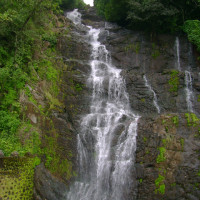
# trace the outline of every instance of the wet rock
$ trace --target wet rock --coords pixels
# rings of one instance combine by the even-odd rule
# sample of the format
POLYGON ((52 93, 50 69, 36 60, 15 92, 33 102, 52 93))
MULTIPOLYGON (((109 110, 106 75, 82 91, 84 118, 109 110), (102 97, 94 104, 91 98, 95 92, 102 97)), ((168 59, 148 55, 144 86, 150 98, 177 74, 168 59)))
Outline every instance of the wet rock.
POLYGON ((142 165, 138 164, 135 165, 137 179, 142 179, 144 176, 144 167, 142 165))
MULTIPOLYGON (((135 172, 133 172, 133 177, 137 176, 137 179, 142 179, 142 183, 138 184, 137 200, 156 200, 161 199, 170 200, 199 199, 199 186, 195 183, 199 183, 198 171, 200 167, 199 154, 198 150, 200 146, 198 137, 194 136, 199 131, 193 127, 187 127, 187 123, 185 119, 184 113, 188 112, 186 98, 185 88, 186 88, 184 71, 188 69, 189 58, 188 57, 188 41, 184 36, 180 37, 180 58, 182 71, 177 74, 178 83, 177 88, 173 90, 173 80, 172 71, 176 70, 175 37, 171 35, 159 35, 155 38, 141 32, 130 31, 111 23, 105 23, 101 18, 97 17, 93 8, 83 12, 83 20, 84 24, 93 26, 97 28, 101 28, 100 39, 111 53, 112 63, 118 68, 122 69, 121 73, 125 80, 132 110, 141 116, 138 126, 137 147, 135 158, 135 172), (146 86, 143 77, 145 73, 148 77, 149 83, 157 95, 158 103, 161 109, 161 115, 157 113, 153 100, 153 95, 146 86), (155 193, 156 186, 155 182, 159 175, 164 176, 165 192, 163 195, 155 193), (163 147, 165 151, 164 157, 162 162, 156 160, 160 154, 159 147, 163 147), (175 125, 172 118, 174 116, 179 116, 179 123, 175 125), (176 186, 172 186, 175 182, 176 186)), ((76 145, 75 139, 76 129, 80 123, 80 116, 89 112, 89 105, 91 90, 91 84, 85 82, 90 72, 88 62, 90 59, 91 47, 87 42, 87 28, 80 26, 77 28, 71 24, 71 35, 63 36, 60 44, 63 57, 66 57, 66 62, 71 66, 74 71, 78 71, 80 74, 74 76, 78 84, 83 84, 83 90, 79 96, 75 91, 72 96, 65 99, 67 116, 60 116, 53 113, 53 121, 60 133, 58 140, 60 146, 64 149, 64 154, 69 149, 75 149, 76 145), (72 102, 79 106, 78 111, 79 116, 75 116, 68 106, 72 102), (70 145, 67 141, 65 131, 67 126, 72 133, 70 136, 70 145)), ((42 165, 36 169, 35 179, 37 199, 45 199, 49 200, 64 199, 65 185, 53 176, 42 165)), ((198 95, 200 88, 197 75, 200 70, 196 65, 192 69, 193 77, 194 107, 197 114, 200 114, 199 110, 198 95)), ((112 146, 111 159, 113 159, 117 138, 119 138, 124 129, 123 124, 115 129, 115 136, 112 146)), ((86 147, 93 157, 95 139, 91 135, 89 128, 85 139, 91 140, 91 144, 86 147)), ((67 81, 72 77, 65 77, 64 84, 67 85, 67 81)), ((72 89, 70 88, 65 88, 66 95, 72 89)), ((127 117, 123 117, 120 122, 125 123, 127 117)), ((132 196, 126 200, 134 199, 135 189, 132 196)), ((107 92, 107 88, 104 86, 104 96, 107 92)), ((94 118, 93 124, 97 122, 94 118)), ((76 160, 74 155, 73 159, 76 160)))
POLYGON ((187 194, 187 196, 188 200, 199 200, 199 197, 196 197, 190 194, 187 194))
POLYGON ((103 21, 102 17, 98 16, 94 7, 90 7, 90 8, 86 10, 82 10, 80 11, 82 14, 82 19, 84 20, 85 19, 97 22, 102 22, 103 21))
POLYGON ((109 34, 109 32, 105 30, 104 30, 100 32, 99 37, 99 42, 100 40, 102 44, 103 43, 106 41, 109 34))
POLYGON ((34 179, 35 185, 34 199, 39 200, 43 199, 50 200, 64 200, 66 199, 65 194, 67 190, 66 185, 60 180, 55 177, 46 169, 45 168, 43 164, 38 165, 35 170, 35 175, 34 179))

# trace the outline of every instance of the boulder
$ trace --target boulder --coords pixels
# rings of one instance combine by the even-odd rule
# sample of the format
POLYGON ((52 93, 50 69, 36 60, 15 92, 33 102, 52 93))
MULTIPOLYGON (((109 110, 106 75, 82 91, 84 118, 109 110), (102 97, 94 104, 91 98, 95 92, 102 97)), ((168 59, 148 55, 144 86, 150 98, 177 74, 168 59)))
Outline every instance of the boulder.
POLYGON ((55 177, 45 168, 43 164, 38 165, 35 170, 34 182, 35 184, 34 199, 39 200, 43 199, 50 200, 66 200, 65 193, 66 195, 67 188, 65 184, 59 179, 55 177))

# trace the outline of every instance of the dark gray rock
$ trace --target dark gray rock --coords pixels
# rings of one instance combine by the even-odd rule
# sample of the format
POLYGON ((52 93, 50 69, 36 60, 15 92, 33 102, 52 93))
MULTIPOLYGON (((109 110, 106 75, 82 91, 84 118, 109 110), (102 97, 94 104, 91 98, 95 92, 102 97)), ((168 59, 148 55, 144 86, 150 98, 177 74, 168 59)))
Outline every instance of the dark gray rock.
POLYGON ((144 167, 141 165, 140 164, 136 164, 135 167, 136 171, 136 175, 137 179, 143 179, 144 175, 144 167))
MULTIPOLYGON (((122 70, 121 74, 125 80, 132 110, 141 116, 138 125, 137 146, 135 158, 135 170, 133 170, 133 179, 143 179, 135 183, 132 193, 127 198, 127 200, 135 199, 136 189, 137 191, 137 200, 159 200, 157 199, 173 200, 200 199, 200 189, 198 184, 200 180, 198 175, 200 167, 200 154, 199 150, 200 146, 200 140, 198 134, 198 127, 188 127, 184 114, 188 112, 186 98, 185 70, 189 70, 188 66, 192 65, 190 70, 192 75, 194 99, 193 103, 196 114, 199 115, 200 102, 197 101, 200 89, 199 78, 200 66, 195 56, 189 56, 189 44, 185 36, 179 37, 180 41, 180 55, 181 71, 177 73, 178 85, 177 90, 172 91, 174 85, 169 82, 173 82, 172 71, 177 70, 176 61, 175 36, 171 35, 158 35, 154 38, 147 34, 141 32, 129 31, 115 24, 105 22, 100 18, 96 16, 94 8, 86 11, 82 11, 83 17, 83 23, 101 29, 99 40, 105 44, 110 53, 114 65, 122 70), (156 188, 155 181, 160 174, 165 177, 165 194, 155 193, 156 188), (143 75, 146 75, 149 83, 157 96, 158 104, 161 110, 161 114, 158 113, 153 101, 154 97, 153 93, 146 87, 143 75), (159 162, 157 160, 159 153, 160 155, 159 147, 166 148, 165 161, 159 162), (179 121, 177 125, 173 124, 172 116, 179 116, 179 121)), ((87 44, 87 28, 81 26, 77 27, 71 24, 71 33, 61 39, 61 44, 62 54, 66 61, 78 74, 73 75, 75 82, 84 86, 80 96, 75 93, 73 99, 78 106, 78 116, 68 113, 67 117, 73 126, 70 129, 73 133, 79 125, 80 116, 88 112, 91 90, 91 85, 85 82, 90 72, 90 68, 88 64, 90 59, 91 46, 87 44)), ((64 184, 50 174, 43 166, 39 166, 36 170, 35 182, 36 184, 36 189, 35 193, 38 199, 63 199, 66 188, 64 184), (55 193, 59 190, 59 194, 55 193)), ((59 124, 61 135, 58 140, 63 147, 67 142, 64 133, 65 125, 63 122, 63 117, 55 116, 57 124, 59 124)), ((112 145, 112 151, 115 151, 116 141, 124 129, 124 126, 118 126, 112 145)), ((94 146, 89 144, 87 147, 90 153, 94 151, 94 146)), ((76 144, 75 142, 67 148, 75 148, 76 144)), ((64 104, 68 105, 70 100, 66 99, 64 104)), ((89 129, 87 137, 92 137, 89 129)), ((72 78, 66 76, 66 80, 72 78)), ((107 89, 105 85, 105 95, 107 89)), ((126 121, 125 117, 122 121, 126 121)))
POLYGON ((99 37, 99 41, 102 43, 106 42, 108 35, 109 37, 109 32, 105 30, 104 30, 100 32, 99 37))
POLYGON ((39 200, 61 200, 65 200, 66 198, 65 196, 67 189, 66 185, 60 180, 52 175, 44 166, 45 165, 41 164, 40 165, 36 167, 35 172, 34 180, 35 186, 34 199, 39 200))
POLYGON ((187 196, 188 200, 199 200, 199 197, 196 197, 190 194, 187 194, 187 196))

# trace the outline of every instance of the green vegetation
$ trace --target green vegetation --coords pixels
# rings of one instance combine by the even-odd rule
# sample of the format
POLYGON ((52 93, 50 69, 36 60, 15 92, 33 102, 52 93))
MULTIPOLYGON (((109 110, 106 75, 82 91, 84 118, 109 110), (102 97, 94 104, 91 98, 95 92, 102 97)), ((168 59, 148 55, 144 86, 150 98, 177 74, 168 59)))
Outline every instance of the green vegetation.
POLYGON ((78 83, 75 85, 76 92, 77 90, 78 92, 83 90, 83 85, 78 83))
POLYGON ((141 102, 145 103, 146 101, 144 97, 143 99, 142 97, 141 102))
POLYGON ((67 9, 80 8, 85 8, 86 5, 84 4, 83 0, 62 0, 61 2, 61 6, 63 9, 67 9))
POLYGON ((200 183, 194 183, 193 189, 194 188, 195 189, 199 189, 200 183))
POLYGON ((184 138, 182 138, 181 137, 180 142, 182 148, 182 152, 184 150, 184 146, 185 142, 184 138))
POLYGON ((200 119, 195 115, 197 114, 191 113, 185 113, 185 117, 187 122, 188 127, 192 128, 196 127, 195 130, 196 131, 197 131, 195 135, 193 136, 198 137, 200 136, 200 119))
POLYGON ((165 155, 166 150, 165 147, 160 147, 158 148, 160 153, 157 157, 156 160, 157 164, 158 163, 164 162, 166 160, 165 155))
POLYGON ((200 8, 200 4, 199 0, 190 1, 184 0, 173 1, 159 0, 94 0, 94 4, 100 14, 106 18, 107 20, 117 22, 123 25, 126 25, 131 28, 158 32, 169 31, 173 32, 178 30, 183 23, 187 20, 198 19, 199 15, 200 8))
POLYGON ((160 56, 160 52, 158 48, 157 50, 156 44, 154 42, 152 45, 152 54, 151 54, 153 58, 154 59, 155 59, 160 56))
POLYGON ((176 92, 175 93, 178 91, 179 83, 179 75, 178 77, 179 73, 179 72, 175 70, 172 70, 170 76, 170 80, 168 82, 170 86, 170 90, 168 91, 172 92, 176 92))
POLYGON ((13 199, 17 200, 24 199, 32 199, 33 194, 33 190, 34 184, 33 185, 34 171, 34 167, 41 161, 37 158, 29 158, 25 157, 23 158, 6 158, 2 160, 4 165, 4 167, 0 169, 0 180, 1 184, 0 191, 0 197, 3 197, 3 199, 13 199))
MULTIPOLYGON (((197 47, 200 52, 200 23, 199 19, 200 7, 200 0, 195 0, 191 1, 185 0, 172 1, 162 0, 94 0, 94 4, 98 11, 100 15, 105 17, 107 21, 115 22, 134 30, 144 30, 152 33, 169 32, 176 32, 184 30, 187 34, 190 41, 197 46, 197 47)), ((160 52, 156 51, 152 56, 158 56, 160 52)))
POLYGON ((119 24, 125 23, 127 15, 127 11, 128 7, 127 1, 121 0, 94 0, 94 4, 98 11, 100 15, 105 16, 106 20, 121 23, 119 24))
POLYGON ((72 163, 70 160, 73 154, 68 152, 68 159, 62 159, 59 153, 57 152, 62 151, 58 145, 57 140, 57 136, 55 137, 50 137, 46 136, 45 139, 45 148, 41 151, 43 151, 42 153, 46 156, 46 160, 45 165, 51 172, 55 174, 59 174, 63 176, 68 180, 73 176, 77 175, 76 174, 73 170, 72 167, 72 163))
POLYGON ((147 142, 147 138, 145 137, 143 137, 144 144, 145 143, 147 142))
POLYGON ((5 155, 9 155, 13 149, 21 152, 25 148, 20 144, 20 140, 16 132, 23 122, 20 117, 21 113, 21 106, 18 100, 20 92, 25 86, 26 82, 31 80, 39 66, 33 65, 33 58, 39 45, 38 44, 41 36, 47 31, 44 26, 45 22, 51 18, 48 9, 52 9, 55 13, 59 9, 57 1, 51 6, 49 1, 23 1, 19 2, 15 1, 1 1, 0 10, 0 43, 1 41, 0 56, 1 60, 0 65, 0 130, 0 148, 4 151, 5 155))
POLYGON ((179 121, 179 117, 177 116, 173 116, 172 119, 173 124, 177 127, 178 127, 179 121))
POLYGON ((165 184, 164 183, 165 177, 159 174, 158 178, 155 180, 155 185, 156 187, 155 192, 156 194, 159 193, 163 195, 164 193, 165 195, 165 184))
POLYGON ((200 21, 198 20, 189 20, 185 21, 183 28, 183 30, 187 33, 189 41, 196 45, 199 52, 200 50, 200 21))
POLYGON ((194 113, 185 113, 185 116, 187 121, 187 125, 190 127, 193 126, 191 127, 196 127, 198 124, 199 126, 200 120, 194 113))
POLYGON ((176 183, 173 183, 169 186, 174 187, 176 186, 176 183))
MULTIPOLYGON (((65 9, 77 7, 83 8, 85 5, 82 0, 32 0, 28 1, 24 0, 20 1, 2 0, 0 3, 0 64, 0 148, 6 156, 9 156, 12 151, 17 151, 23 156, 26 152, 39 153, 40 149, 39 148, 40 140, 38 131, 31 127, 30 123, 24 115, 24 111, 28 108, 26 106, 22 106, 19 100, 21 94, 25 93, 31 103, 32 102, 35 107, 36 111, 43 115, 48 115, 48 112, 54 109, 62 111, 64 105, 59 101, 57 97, 59 93, 59 82, 60 72, 57 67, 59 64, 64 65, 61 61, 56 61, 54 57, 57 57, 56 47, 61 29, 56 28, 57 24, 62 24, 62 20, 59 15, 62 14, 61 8, 65 8, 65 9), (40 81, 45 81, 45 85, 44 89, 45 97, 48 101, 49 106, 45 108, 39 104, 32 94, 30 90, 31 87, 35 87, 40 81), (30 133, 25 131, 27 127, 30 127, 30 133), (26 135, 27 135, 26 139, 21 139, 26 135), (37 148, 38 152, 32 149, 37 148), (28 82, 29 86, 26 85, 28 82)), ((76 90, 81 90, 81 86, 76 85, 76 90)))
POLYGON ((10 134, 3 132, 1 133, 0 140, 0 147, 4 152, 5 156, 9 156, 13 151, 17 151, 21 157, 22 156, 23 156, 28 152, 35 155, 39 155, 40 153, 40 143, 41 145, 39 134, 37 131, 31 124, 27 123, 22 123, 18 129, 18 132, 16 133, 10 134))
POLYGON ((138 54, 140 50, 141 46, 140 48, 140 43, 136 42, 138 43, 133 44, 135 43, 130 44, 125 47, 125 51, 128 52, 128 51, 132 51, 138 54))
MULTIPOLYGON (((67 151, 65 156, 61 156, 64 150, 58 145, 57 133, 52 124, 51 116, 52 110, 63 112, 64 108, 60 89, 62 70, 64 68, 70 71, 64 63, 62 59, 55 59, 61 56, 57 50, 59 38, 61 33, 68 33, 63 27, 65 26, 63 17, 61 16, 62 12, 59 5, 62 3, 62 8, 68 8, 66 3, 70 3, 70 8, 74 6, 84 6, 81 0, 68 1, 54 0, 33 0, 27 1, 25 0, 19 1, 4 0, 0 2, 0 106, 0 149, 4 152, 5 156, 10 156, 11 152, 18 151, 20 158, 24 161, 19 164, 14 163, 15 158, 11 158, 10 163, 4 163, 6 168, 0 171, 0 180, 2 187, 0 187, 0 197, 4 196, 7 200, 7 195, 12 199, 32 199, 33 191, 33 176, 35 166, 39 164, 41 158, 49 170, 58 176, 61 176, 67 180, 76 175, 73 169, 73 165, 71 161, 73 156, 71 151, 67 151), (37 121, 36 125, 30 120, 28 115, 33 113, 37 121), (33 157, 26 161, 26 155, 33 155, 33 157), (38 96, 41 95, 42 103, 38 96)), ((74 91, 82 91, 82 85, 73 83, 68 86, 74 91)))

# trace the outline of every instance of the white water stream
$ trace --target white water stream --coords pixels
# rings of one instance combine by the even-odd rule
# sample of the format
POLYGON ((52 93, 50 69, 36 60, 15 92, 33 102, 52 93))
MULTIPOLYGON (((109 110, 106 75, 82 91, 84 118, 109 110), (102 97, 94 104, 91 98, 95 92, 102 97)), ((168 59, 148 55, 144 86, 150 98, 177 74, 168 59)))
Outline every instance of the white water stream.
POLYGON ((143 76, 143 77, 145 81, 145 86, 149 89, 152 94, 153 92, 153 98, 154 96, 153 101, 154 105, 156 108, 158 113, 160 113, 160 108, 158 104, 157 96, 155 92, 152 88, 151 86, 148 82, 147 77, 146 79, 146 75, 143 76))
POLYGON ((176 37, 175 43, 176 57, 176 69, 180 71, 181 71, 180 60, 180 44, 179 37, 176 37))
MULTIPOLYGON (((100 30, 88 26, 88 34, 89 42, 92 47, 91 59, 90 63, 91 71, 88 81, 92 88, 92 93, 90 105, 90 112, 84 116, 81 121, 81 130, 77 137, 78 145, 78 150, 79 174, 77 179, 68 192, 66 199, 69 200, 127 200, 129 199, 128 195, 133 189, 135 183, 133 174, 136 148, 137 125, 139 117, 132 112, 129 105, 129 100, 124 81, 120 74, 121 70, 112 65, 109 53, 104 45, 101 44, 98 40, 100 30)), ((75 24, 81 23, 81 16, 76 9, 74 11, 67 14, 67 17, 72 20, 75 24)))
POLYGON ((192 47, 190 43, 189 47, 188 56, 189 63, 187 68, 189 69, 187 70, 185 70, 185 81, 186 89, 185 87, 186 95, 187 108, 189 112, 194 112, 193 106, 193 102, 194 98, 193 89, 192 76, 190 70, 191 72, 192 65, 191 67, 192 63, 192 47))
POLYGON ((186 70, 185 73, 185 81, 186 89, 185 87, 186 95, 187 108, 189 112, 194 112, 193 108, 193 104, 192 101, 194 98, 192 87, 192 79, 191 72, 190 72, 186 70))
MULTIPOLYGON (((190 43, 189 48, 188 55, 189 59, 189 63, 187 68, 189 69, 185 70, 185 87, 186 85, 185 92, 186 96, 187 110, 190 112, 194 112, 193 107, 194 94, 193 95, 192 82, 191 67, 192 51, 192 47, 190 43)), ((178 37, 177 36, 175 42, 176 58, 176 69, 180 71, 181 71, 180 58, 180 42, 178 37)))

